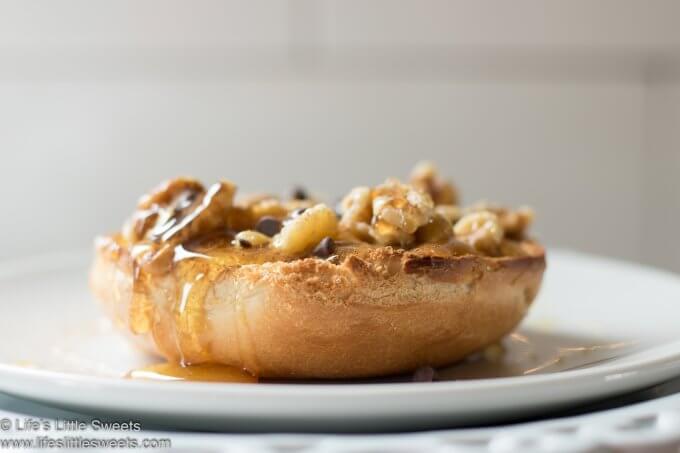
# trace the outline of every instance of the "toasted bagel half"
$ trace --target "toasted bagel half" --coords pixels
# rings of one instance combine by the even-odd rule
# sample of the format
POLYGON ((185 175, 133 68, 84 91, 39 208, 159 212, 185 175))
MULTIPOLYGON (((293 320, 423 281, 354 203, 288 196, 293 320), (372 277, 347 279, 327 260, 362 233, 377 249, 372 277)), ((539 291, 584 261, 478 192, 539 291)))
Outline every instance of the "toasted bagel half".
POLYGON ((258 248, 244 249, 229 245, 191 248, 176 246, 170 267, 159 274, 138 265, 133 250, 115 235, 99 242, 91 274, 92 290, 114 320, 149 350, 169 360, 186 364, 215 363, 241 367, 261 377, 288 378, 357 378, 407 372, 425 365, 437 367, 455 362, 495 342, 514 329, 523 318, 538 291, 546 264, 543 247, 527 239, 513 242, 514 255, 493 257, 469 252, 454 239, 445 244, 426 244, 406 249, 378 245, 338 243, 336 254, 328 259, 314 257, 286 258, 258 248))

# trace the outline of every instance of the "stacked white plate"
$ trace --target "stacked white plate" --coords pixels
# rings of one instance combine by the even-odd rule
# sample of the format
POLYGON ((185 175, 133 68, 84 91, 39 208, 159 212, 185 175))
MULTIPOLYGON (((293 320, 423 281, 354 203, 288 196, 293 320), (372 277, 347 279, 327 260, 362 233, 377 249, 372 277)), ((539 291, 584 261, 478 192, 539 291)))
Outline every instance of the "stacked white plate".
POLYGON ((52 405, 90 413, 122 414, 136 419, 186 428, 249 431, 389 431, 468 426, 511 421, 547 413, 649 386, 680 374, 680 345, 678 333, 680 314, 680 279, 674 275, 636 265, 564 252, 550 251, 545 285, 529 316, 518 332, 505 340, 506 355, 490 362, 481 358, 440 372, 442 376, 457 379, 440 382, 296 383, 247 384, 145 381, 122 378, 127 372, 147 365, 151 359, 137 352, 103 320, 87 289, 88 255, 60 255, 7 263, 0 268, 0 299, 4 307, 0 325, 0 391, 52 405))

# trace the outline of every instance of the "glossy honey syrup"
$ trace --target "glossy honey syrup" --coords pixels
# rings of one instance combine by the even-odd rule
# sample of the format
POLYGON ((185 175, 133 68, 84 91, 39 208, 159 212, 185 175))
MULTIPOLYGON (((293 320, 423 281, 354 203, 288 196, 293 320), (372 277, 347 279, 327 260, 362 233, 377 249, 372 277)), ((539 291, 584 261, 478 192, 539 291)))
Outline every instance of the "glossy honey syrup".
MULTIPOLYGON (((574 337, 543 329, 525 328, 506 337, 503 342, 471 356, 459 363, 436 370, 434 380, 447 381, 509 377, 553 373, 592 366, 621 358, 637 350, 639 346, 633 342, 609 341, 587 337, 574 337)), ((299 384, 312 383, 377 383, 412 382, 414 377, 410 374, 359 380, 331 381, 259 379, 240 369, 222 365, 194 365, 184 366, 175 363, 166 362, 130 371, 126 377, 134 379, 146 379, 168 381, 192 381, 238 383, 294 383, 299 384)))
POLYGON ((167 362, 148 366, 144 368, 130 371, 128 377, 134 379, 144 379, 170 381, 193 381, 216 382, 247 383, 258 383, 258 378, 238 368, 221 365, 205 364, 199 365, 183 366, 179 364, 167 362))

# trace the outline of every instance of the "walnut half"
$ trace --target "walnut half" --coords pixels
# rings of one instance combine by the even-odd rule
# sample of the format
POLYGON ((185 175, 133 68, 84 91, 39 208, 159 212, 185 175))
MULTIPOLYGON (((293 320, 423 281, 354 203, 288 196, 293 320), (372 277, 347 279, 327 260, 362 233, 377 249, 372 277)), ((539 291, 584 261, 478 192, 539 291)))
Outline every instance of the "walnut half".
POLYGON ((494 255, 497 251, 500 244, 504 236, 504 232, 497 215, 489 211, 480 211, 467 214, 454 225, 454 232, 456 237, 471 245, 474 248, 482 253, 494 255))
POLYGON ((372 226, 370 232, 371 236, 380 244, 395 244, 406 246, 414 241, 414 234, 418 228, 430 222, 434 212, 434 204, 431 198, 427 193, 409 185, 402 184, 394 179, 389 179, 383 184, 373 190, 373 198, 372 205, 373 211, 372 226))
POLYGON ((457 205, 459 196, 456 189, 452 183, 442 178, 439 174, 435 166, 430 162, 420 162, 413 170, 410 176, 410 184, 428 193, 436 205, 457 205))
POLYGON ((178 178, 166 182, 140 200, 137 211, 123 228, 126 239, 131 243, 135 243, 146 240, 158 244, 177 244, 202 234, 214 231, 226 226, 236 187, 231 182, 225 181, 214 184, 205 190, 201 184, 194 180, 186 178, 178 178))
POLYGON ((407 246, 416 241, 416 231, 421 227, 430 223, 434 214, 434 204, 430 196, 425 192, 410 185, 403 184, 395 179, 389 179, 384 183, 371 189, 367 187, 358 187, 352 190, 341 202, 342 214, 340 225, 341 230, 348 232, 359 239, 384 245, 392 245, 407 246))

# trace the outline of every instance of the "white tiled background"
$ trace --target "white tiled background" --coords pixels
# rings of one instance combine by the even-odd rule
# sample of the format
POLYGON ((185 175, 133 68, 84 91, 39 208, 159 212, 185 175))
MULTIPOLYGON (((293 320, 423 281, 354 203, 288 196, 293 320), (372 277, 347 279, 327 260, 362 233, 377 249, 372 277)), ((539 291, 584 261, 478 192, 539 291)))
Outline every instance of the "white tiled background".
POLYGON ((534 205, 539 214, 536 230, 547 243, 636 260, 680 271, 680 69, 680 2, 659 0, 469 1, 176 1, 0 0, 0 183, 4 208, 0 213, 0 257, 88 246, 96 233, 117 228, 141 193, 167 176, 190 173, 208 181, 228 176, 246 190, 262 189, 284 191, 297 181, 334 197, 358 183, 374 183, 390 175, 405 175, 413 163, 424 158, 435 160, 461 185, 466 202, 486 197, 509 203, 534 205))

